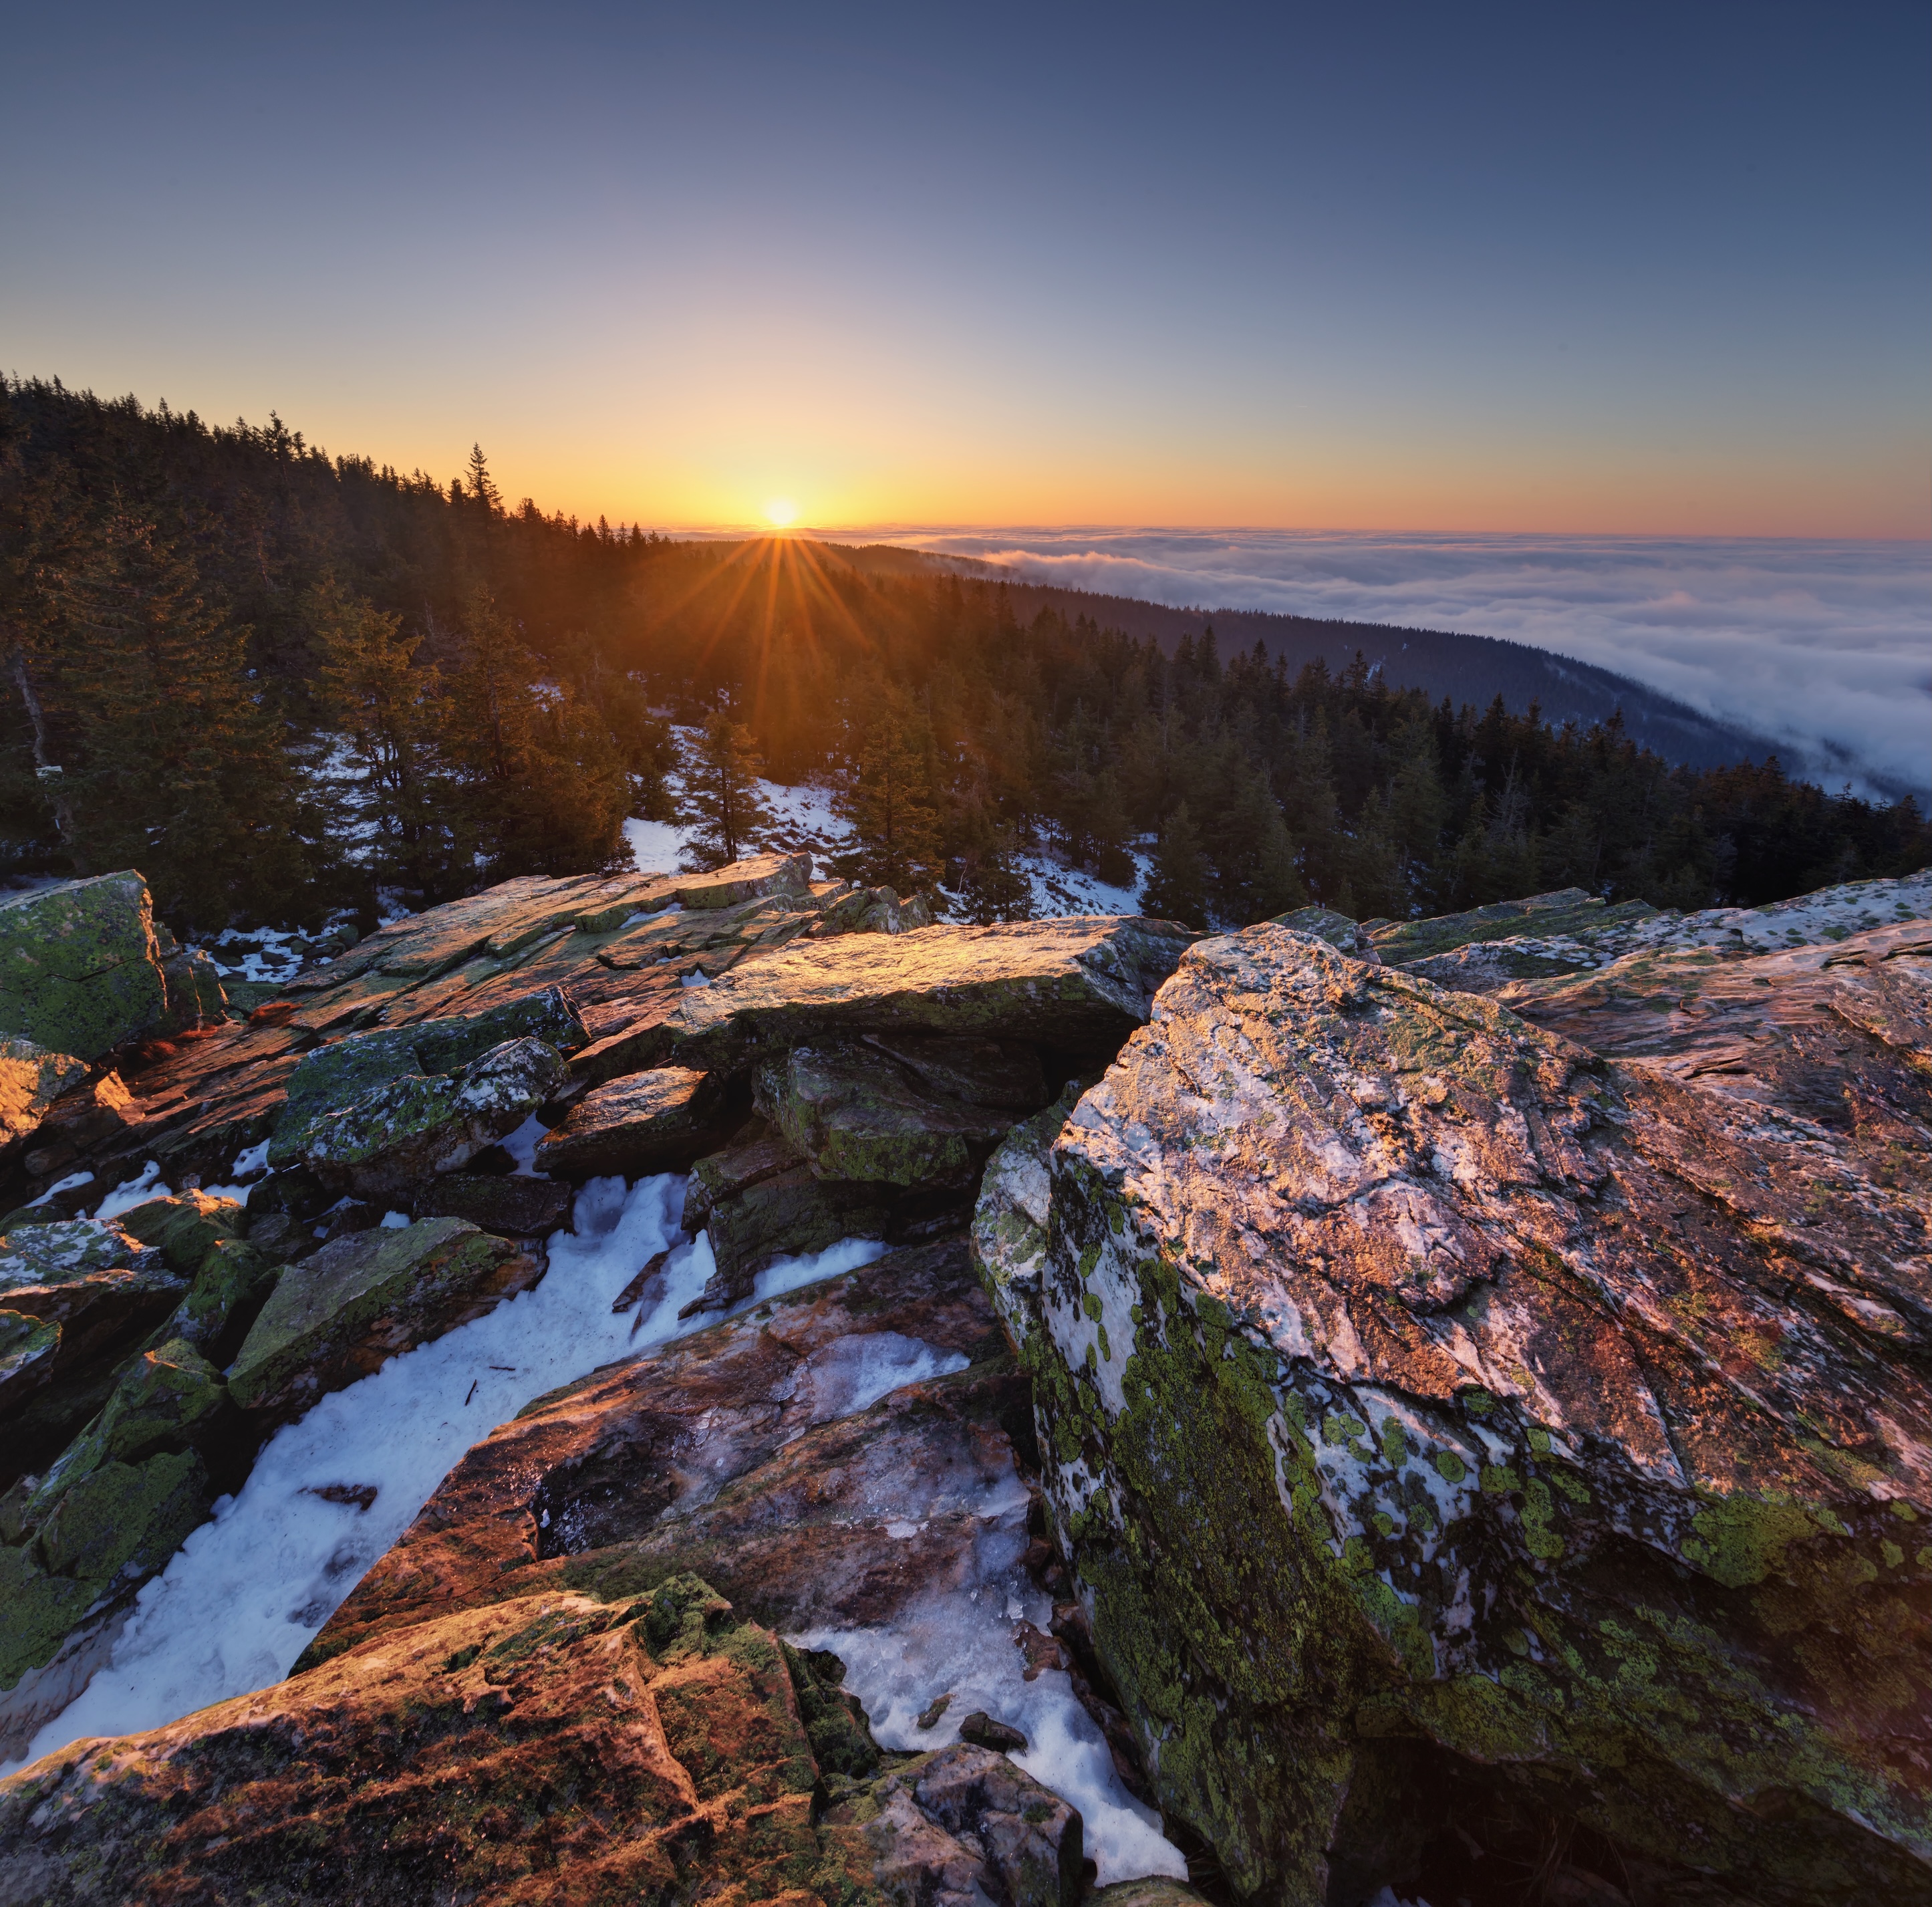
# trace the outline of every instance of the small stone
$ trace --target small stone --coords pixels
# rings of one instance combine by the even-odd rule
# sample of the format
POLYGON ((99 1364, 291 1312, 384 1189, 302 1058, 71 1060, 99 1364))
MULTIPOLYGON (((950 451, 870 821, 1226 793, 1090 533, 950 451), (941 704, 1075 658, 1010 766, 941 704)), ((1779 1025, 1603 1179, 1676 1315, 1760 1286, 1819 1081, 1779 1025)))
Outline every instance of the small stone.
POLYGON ((959 1736, 962 1740, 1000 1753, 1024 1752, 1028 1746, 1028 1739, 1020 1731, 990 1717, 983 1711, 975 1710, 967 1715, 959 1724, 959 1736))

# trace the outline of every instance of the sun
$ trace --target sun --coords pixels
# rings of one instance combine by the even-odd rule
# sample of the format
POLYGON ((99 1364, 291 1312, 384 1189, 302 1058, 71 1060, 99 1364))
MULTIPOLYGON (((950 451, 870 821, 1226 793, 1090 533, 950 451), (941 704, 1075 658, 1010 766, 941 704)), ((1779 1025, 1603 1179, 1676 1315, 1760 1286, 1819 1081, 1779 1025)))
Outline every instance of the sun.
POLYGON ((791 524, 798 515, 797 506, 793 500, 784 497, 769 500, 764 506, 764 515, 773 527, 782 529, 791 524))

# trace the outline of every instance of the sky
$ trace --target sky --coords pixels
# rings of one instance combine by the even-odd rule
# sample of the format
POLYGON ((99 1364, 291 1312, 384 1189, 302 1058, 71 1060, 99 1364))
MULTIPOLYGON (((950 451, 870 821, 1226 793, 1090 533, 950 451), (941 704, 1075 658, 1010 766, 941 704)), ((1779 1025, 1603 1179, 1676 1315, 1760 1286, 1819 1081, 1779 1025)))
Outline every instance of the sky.
POLYGON ((1932 253, 1928 248, 1930 9, 1913 4, 1160 8, 177 6, 0 4, 11 79, 0 131, 0 368, 229 419, 277 413, 314 442, 448 479, 479 441, 507 497, 664 527, 752 523, 783 498, 804 525, 1216 524, 1436 534, 1922 539, 1932 533, 1932 253))

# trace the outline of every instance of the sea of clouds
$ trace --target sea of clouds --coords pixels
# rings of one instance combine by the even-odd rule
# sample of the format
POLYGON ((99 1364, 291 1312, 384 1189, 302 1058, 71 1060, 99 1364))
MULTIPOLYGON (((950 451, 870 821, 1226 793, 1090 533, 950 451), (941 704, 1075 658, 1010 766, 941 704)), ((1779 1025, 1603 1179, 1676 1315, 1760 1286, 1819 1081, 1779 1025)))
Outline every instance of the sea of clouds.
POLYGON ((1078 528, 902 531, 868 538, 994 562, 1030 579, 1186 608, 1252 609, 1474 633, 1514 640, 1613 669, 1775 742, 1790 765, 1834 786, 1848 779, 1862 791, 1932 790, 1932 542, 1794 539, 1665 539, 1078 528))

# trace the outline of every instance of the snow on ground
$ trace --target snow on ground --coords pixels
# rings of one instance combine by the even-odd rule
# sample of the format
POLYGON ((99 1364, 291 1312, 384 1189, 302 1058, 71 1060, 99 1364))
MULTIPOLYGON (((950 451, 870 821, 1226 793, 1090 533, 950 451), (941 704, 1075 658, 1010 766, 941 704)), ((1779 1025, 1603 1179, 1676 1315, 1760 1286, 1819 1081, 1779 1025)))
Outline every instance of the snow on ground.
MULTIPOLYGON (((389 1361, 377 1373, 328 1397, 266 1444, 239 1494, 223 1498, 159 1577, 142 1587, 109 1662, 74 1703, 38 1734, 25 1758, 35 1758, 80 1737, 143 1730, 279 1680, 370 1566, 396 1541, 461 1454, 534 1398, 611 1362, 716 1322, 716 1313, 680 1323, 678 1311, 699 1294, 716 1268, 706 1236, 679 1245, 682 1178, 662 1175, 626 1188, 620 1179, 594 1179, 578 1195, 574 1232, 553 1235, 548 1272, 539 1284, 477 1320, 389 1361), (675 1244, 660 1300, 634 1331, 632 1316, 611 1313, 611 1300, 652 1254, 675 1244), (376 1491, 366 1511, 316 1494, 336 1485, 376 1491)), ((887 1248, 877 1242, 851 1240, 811 1257, 782 1260, 759 1276, 750 1305, 869 1262, 887 1248)), ((856 1396, 898 1365, 925 1375, 920 1359, 901 1346, 848 1374, 856 1396)))
MULTIPOLYGON (((864 1704, 876 1739, 886 1749, 928 1751, 958 1740, 960 1722, 976 1710, 1020 1730, 1030 1745, 1011 1758, 1082 1814, 1087 1853, 1096 1861, 1099 1885, 1154 1873, 1186 1878, 1185 1857, 1162 1834, 1157 1814, 1135 1799, 1120 1782, 1101 1730, 1075 1696, 1067 1672, 1047 1669, 1030 1682, 1024 1680, 1024 1660, 1014 1640, 1016 1624, 1025 1619, 1044 1631, 1051 1619, 1051 1603, 1020 1566, 1027 1545, 1028 1492, 1017 1476, 1009 1476, 973 1507, 982 1521, 970 1581, 932 1593, 886 1628, 815 1629, 790 1638, 798 1646, 834 1651, 846 1666, 844 1686, 864 1704), (924 1728, 920 1721, 940 1696, 950 1696, 943 1712, 924 1728)), ((889 1533, 910 1539, 917 1526, 892 1526, 889 1533)))
MULTIPOLYGON (((1032 912, 1036 917, 1090 914, 1136 915, 1142 911, 1137 894, 1152 864, 1146 851, 1136 851, 1136 879, 1133 887, 1112 886, 1087 872, 1068 867, 1052 853, 1036 852, 1021 855, 1018 863, 1030 884, 1032 912)), ((850 847, 850 829, 833 814, 830 791, 808 784, 790 788, 764 780, 758 785, 774 818, 769 845, 786 852, 808 851, 820 876, 826 873, 830 858, 850 847)), ((635 865, 643 873, 674 873, 692 830, 680 825, 632 818, 623 824, 635 865)))
POLYGON ((1101 881, 1095 874, 1065 866, 1053 856, 1036 853, 1019 856, 1019 864, 1030 884, 1034 914, 1041 917, 1065 914, 1103 914, 1138 916, 1142 911, 1138 895, 1150 872, 1151 862, 1148 854, 1136 851, 1136 879, 1132 887, 1117 887, 1101 881))

